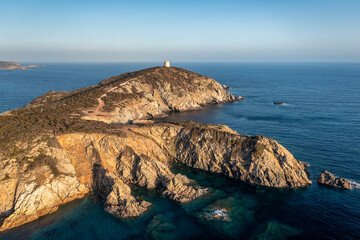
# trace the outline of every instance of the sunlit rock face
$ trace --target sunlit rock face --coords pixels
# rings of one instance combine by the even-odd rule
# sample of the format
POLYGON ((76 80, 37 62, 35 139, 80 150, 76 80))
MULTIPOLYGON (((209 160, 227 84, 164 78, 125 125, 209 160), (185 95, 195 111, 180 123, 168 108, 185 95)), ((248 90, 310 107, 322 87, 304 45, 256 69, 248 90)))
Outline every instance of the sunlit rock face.
MULTIPOLYGON (((199 108, 206 104, 233 101, 238 100, 222 86, 214 80, 186 70, 170 67, 157 67, 110 78, 94 86, 69 92, 50 92, 36 99, 24 108, 14 110, 0 116, 0 231, 18 226, 57 210, 60 205, 91 193, 97 195, 103 202, 106 211, 120 218, 140 216, 151 207, 149 202, 137 198, 132 195, 131 186, 135 185, 150 190, 154 190, 179 203, 186 203, 206 196, 210 191, 184 175, 173 173, 171 168, 174 163, 211 172, 240 181, 267 187, 302 187, 311 183, 307 175, 306 164, 297 160, 283 147, 274 140, 260 136, 254 137, 240 135, 224 125, 201 124, 192 122, 174 123, 164 123, 144 120, 163 115, 170 111, 183 111, 199 108)), ((231 215, 226 206, 215 210, 212 217, 231 221, 231 215)))
POLYGON ((317 183, 337 188, 346 189, 351 189, 352 187, 352 185, 350 181, 344 178, 337 178, 331 173, 325 170, 318 176, 317 183))
POLYGON ((180 124, 170 123, 159 123, 140 126, 134 126, 130 125, 121 129, 121 134, 114 135, 102 134, 81 133, 65 134, 50 140, 58 142, 57 147, 49 147, 47 143, 37 145, 30 151, 31 155, 23 160, 23 165, 19 167, 17 162, 9 159, 7 167, 1 169, 2 175, 8 174, 8 179, 2 180, 2 196, 6 196, 1 203, 2 214, 5 218, 2 229, 19 225, 37 218, 42 215, 55 211, 59 205, 84 196, 87 192, 92 191, 103 199, 106 210, 118 217, 138 216, 147 210, 150 204, 132 196, 129 184, 134 184, 149 189, 156 189, 172 200, 180 202, 187 202, 206 195, 208 189, 192 184, 192 180, 180 174, 174 174, 170 168, 172 163, 178 163, 259 185, 273 187, 298 187, 305 186, 311 183, 306 174, 306 165, 299 161, 295 160, 293 156, 275 141, 262 137, 252 137, 240 135, 224 126, 218 125, 208 125, 189 122, 180 124))

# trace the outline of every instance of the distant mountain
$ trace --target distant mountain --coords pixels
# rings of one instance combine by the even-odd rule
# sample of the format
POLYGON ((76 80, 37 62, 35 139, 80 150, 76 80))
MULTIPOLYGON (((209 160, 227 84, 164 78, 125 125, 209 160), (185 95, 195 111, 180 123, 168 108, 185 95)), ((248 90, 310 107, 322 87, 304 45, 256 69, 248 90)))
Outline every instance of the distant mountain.
POLYGON ((26 69, 28 68, 39 67, 35 65, 23 66, 18 63, 14 62, 0 61, 0 69, 26 69))

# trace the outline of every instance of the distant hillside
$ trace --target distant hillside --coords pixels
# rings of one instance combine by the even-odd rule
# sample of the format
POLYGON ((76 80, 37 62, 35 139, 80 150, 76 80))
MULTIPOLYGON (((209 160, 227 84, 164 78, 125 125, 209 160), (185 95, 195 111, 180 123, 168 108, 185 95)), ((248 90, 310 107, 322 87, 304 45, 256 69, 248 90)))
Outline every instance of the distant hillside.
POLYGON ((20 67, 20 64, 13 62, 0 61, 0 68, 3 69, 12 69, 20 67))
POLYGON ((0 69, 26 69, 28 68, 39 67, 35 65, 23 66, 18 63, 14 62, 0 61, 0 69))

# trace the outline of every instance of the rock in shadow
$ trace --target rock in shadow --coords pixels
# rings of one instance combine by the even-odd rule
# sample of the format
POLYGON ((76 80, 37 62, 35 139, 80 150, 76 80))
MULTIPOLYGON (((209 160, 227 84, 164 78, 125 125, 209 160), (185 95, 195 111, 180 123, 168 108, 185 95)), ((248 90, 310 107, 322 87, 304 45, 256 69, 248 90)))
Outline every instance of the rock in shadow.
POLYGON ((140 215, 146 211, 151 204, 148 202, 142 200, 138 200, 133 196, 131 195, 131 191, 130 187, 126 184, 114 174, 107 171, 101 165, 95 164, 93 169, 94 183, 93 188, 95 194, 99 196, 104 203, 104 207, 106 211, 115 216, 120 218, 129 217, 135 217, 140 215))
POLYGON ((282 224, 276 221, 269 221, 265 223, 260 225, 257 230, 253 233, 249 239, 252 240, 258 240, 262 239, 271 240, 285 240, 291 237, 299 235, 303 232, 302 231, 288 225, 282 224))

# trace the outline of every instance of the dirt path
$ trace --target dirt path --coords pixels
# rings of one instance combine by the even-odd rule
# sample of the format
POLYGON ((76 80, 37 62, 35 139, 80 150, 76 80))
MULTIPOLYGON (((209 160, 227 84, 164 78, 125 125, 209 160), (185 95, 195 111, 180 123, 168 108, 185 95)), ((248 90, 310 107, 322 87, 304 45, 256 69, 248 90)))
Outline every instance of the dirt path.
POLYGON ((119 87, 123 86, 131 81, 133 81, 137 79, 132 79, 127 81, 123 83, 122 83, 118 86, 114 87, 110 89, 105 93, 98 98, 97 99, 98 103, 99 103, 95 110, 91 113, 87 114, 90 116, 96 116, 100 114, 105 115, 103 114, 107 114, 102 111, 102 110, 105 105, 104 101, 102 99, 110 92, 114 91, 114 90, 119 88, 119 87))
POLYGON ((101 99, 103 98, 110 92, 111 92, 121 86, 122 85, 118 86, 112 88, 98 98, 97 99, 98 103, 99 103, 96 109, 95 110, 92 114, 95 115, 99 115, 97 114, 101 113, 103 114, 102 110, 105 105, 104 101, 101 99))

